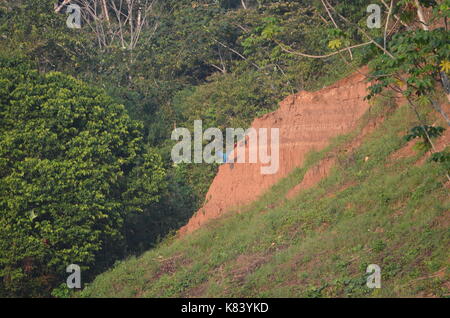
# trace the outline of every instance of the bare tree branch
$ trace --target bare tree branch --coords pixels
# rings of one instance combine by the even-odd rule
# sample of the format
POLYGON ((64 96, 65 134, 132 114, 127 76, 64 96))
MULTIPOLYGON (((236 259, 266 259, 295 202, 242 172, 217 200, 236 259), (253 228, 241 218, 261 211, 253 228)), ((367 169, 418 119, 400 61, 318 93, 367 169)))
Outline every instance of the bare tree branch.
POLYGON ((107 48, 116 45, 131 51, 137 46, 141 37, 143 31, 146 27, 154 32, 158 25, 157 21, 153 22, 153 25, 149 25, 148 18, 151 15, 158 0, 76 0, 82 7, 82 13, 86 24, 91 28, 97 39, 98 45, 102 48, 107 48))
MULTIPOLYGON (((237 55, 244 60, 247 60, 247 58, 237 51, 225 44, 213 38, 213 42, 214 41, 225 48, 226 48, 237 55)), ((258 69, 260 69, 260 67, 256 64, 252 62, 250 63, 258 69)))
POLYGON ((388 15, 386 21, 384 33, 384 48, 386 51, 387 45, 387 34, 389 23, 393 8, 394 0, 391 0, 390 6, 389 8, 388 15))
MULTIPOLYGON (((405 23, 402 21, 401 22, 401 18, 398 15, 394 14, 395 19, 396 17, 397 22, 399 22, 405 27, 409 29, 409 26, 405 23)), ((386 8, 386 9, 390 10, 388 9, 390 8, 384 0, 381 0, 381 1, 386 8)))
POLYGON ((324 0, 325 2, 333 12, 335 12, 342 20, 351 25, 353 25, 366 37, 375 45, 379 48, 390 57, 393 59, 395 59, 395 57, 387 50, 382 46, 375 41, 367 32, 358 25, 354 23, 353 23, 343 16, 332 6, 330 4, 327 0, 324 0))
MULTIPOLYGON (((325 0, 321 0, 321 1, 323 5, 326 10, 326 11, 332 22, 335 27, 335 28, 340 29, 336 22, 335 21, 330 11, 324 1, 325 0)), ((353 60, 353 56, 351 50, 352 49, 348 49, 349 55, 350 55, 350 59, 353 60)))
POLYGON ((304 57, 319 59, 327 58, 338 54, 347 50, 364 46, 369 45, 373 43, 373 41, 371 41, 351 46, 341 49, 335 52, 323 55, 315 55, 294 51, 286 45, 285 45, 280 42, 275 40, 275 42, 279 45, 282 50, 288 53, 298 55, 304 57))
POLYGON ((419 19, 421 25, 424 31, 429 31, 429 29, 428 25, 425 20, 422 8, 418 0, 415 0, 415 4, 417 8, 417 15, 419 19))
POLYGON ((62 8, 67 5, 72 1, 70 0, 65 0, 59 5, 55 4, 55 8, 54 9, 55 13, 59 13, 62 9, 62 8))

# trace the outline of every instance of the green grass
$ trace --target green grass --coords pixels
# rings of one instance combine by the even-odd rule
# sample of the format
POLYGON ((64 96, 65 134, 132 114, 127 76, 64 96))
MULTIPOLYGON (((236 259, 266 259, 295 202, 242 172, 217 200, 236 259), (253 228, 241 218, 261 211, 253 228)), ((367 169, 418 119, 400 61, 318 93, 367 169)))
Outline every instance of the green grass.
POLYGON ((405 145, 402 135, 417 122, 407 107, 395 107, 389 98, 379 100, 364 117, 355 132, 337 138, 323 151, 310 153, 303 167, 298 168, 240 214, 230 213, 220 219, 212 221, 194 233, 182 238, 171 237, 139 258, 132 258, 119 263, 112 269, 96 278, 79 296, 90 297, 357 297, 448 296, 449 260, 450 233, 448 225, 450 201, 448 191, 443 185, 445 178, 442 167, 435 163, 414 164, 423 154, 418 154, 394 161, 389 156, 405 145), (336 156, 337 162, 330 175, 314 187, 300 193, 292 200, 285 199, 285 194, 300 181, 307 170, 326 156, 336 156), (361 146, 351 153, 342 153, 343 147, 354 139, 368 123, 378 117, 385 118, 374 132, 366 136, 361 146), (381 267, 382 289, 366 288, 366 269, 369 264, 377 264, 381 267))

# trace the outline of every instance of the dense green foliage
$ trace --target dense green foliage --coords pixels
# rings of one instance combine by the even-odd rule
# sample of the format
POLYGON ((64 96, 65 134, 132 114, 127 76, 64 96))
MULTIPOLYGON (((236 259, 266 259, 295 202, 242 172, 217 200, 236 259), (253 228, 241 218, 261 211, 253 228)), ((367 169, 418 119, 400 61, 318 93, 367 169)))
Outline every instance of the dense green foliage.
POLYGON ((0 226, 0 295, 35 296, 45 293, 65 276, 65 268, 70 264, 81 264, 87 277, 110 263, 127 252, 126 233, 134 230, 128 225, 125 232, 124 225, 133 214, 141 213, 160 198, 165 174, 160 157, 153 150, 144 148, 141 125, 128 117, 123 106, 116 104, 101 91, 60 73, 52 72, 42 75, 19 59, 1 59, 0 64, 0 226))

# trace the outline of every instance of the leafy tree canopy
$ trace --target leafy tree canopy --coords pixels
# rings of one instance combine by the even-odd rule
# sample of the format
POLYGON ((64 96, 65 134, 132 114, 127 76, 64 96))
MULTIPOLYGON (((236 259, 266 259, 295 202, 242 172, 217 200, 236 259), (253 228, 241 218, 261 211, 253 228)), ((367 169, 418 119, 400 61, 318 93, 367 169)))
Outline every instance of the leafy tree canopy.
POLYGON ((20 58, 10 59, 2 57, 0 61, 0 276, 0 294, 28 296, 42 295, 42 286, 48 290, 65 275, 65 268, 70 264, 80 264, 87 278, 95 262, 98 270, 126 252, 123 224, 129 216, 142 211, 146 206, 159 200, 164 183, 165 174, 160 157, 153 150, 144 148, 141 124, 130 119, 123 106, 115 103, 99 89, 93 88, 69 76, 54 72, 40 74, 20 58))

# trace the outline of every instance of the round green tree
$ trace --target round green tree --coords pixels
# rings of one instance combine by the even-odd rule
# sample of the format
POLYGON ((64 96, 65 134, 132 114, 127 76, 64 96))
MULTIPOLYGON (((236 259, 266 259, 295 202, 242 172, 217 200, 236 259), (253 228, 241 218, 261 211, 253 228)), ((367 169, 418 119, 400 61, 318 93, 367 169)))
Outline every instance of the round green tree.
POLYGON ((141 124, 130 119, 122 105, 116 104, 102 91, 61 73, 40 74, 22 59, 0 58, 0 296, 35 296, 48 295, 55 286, 65 281, 67 265, 74 264, 81 266, 84 280, 125 253, 126 249, 123 224, 130 215, 137 213, 159 200, 159 194, 164 186, 165 173, 160 157, 152 150, 144 147, 141 124))

